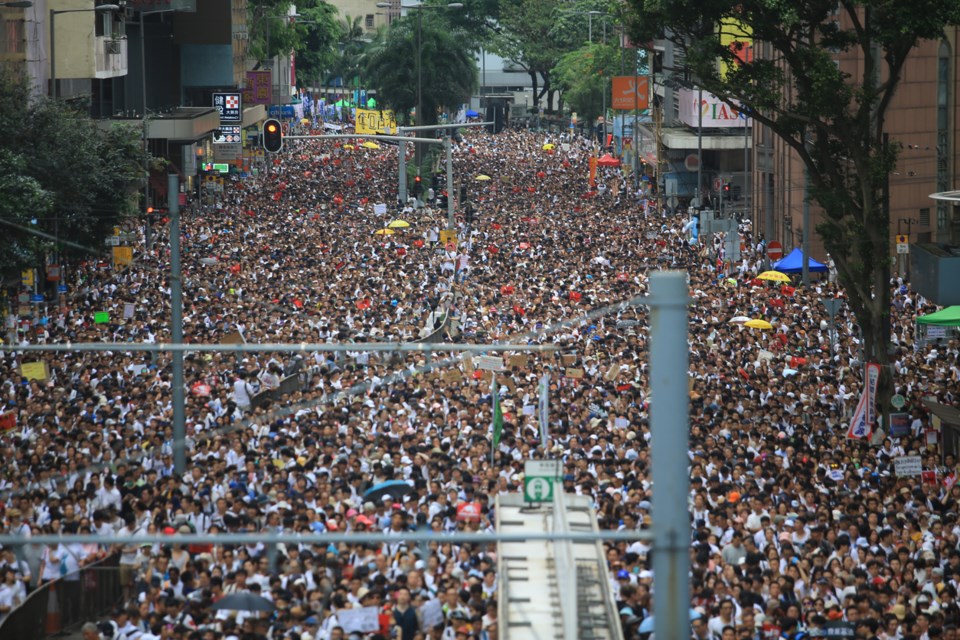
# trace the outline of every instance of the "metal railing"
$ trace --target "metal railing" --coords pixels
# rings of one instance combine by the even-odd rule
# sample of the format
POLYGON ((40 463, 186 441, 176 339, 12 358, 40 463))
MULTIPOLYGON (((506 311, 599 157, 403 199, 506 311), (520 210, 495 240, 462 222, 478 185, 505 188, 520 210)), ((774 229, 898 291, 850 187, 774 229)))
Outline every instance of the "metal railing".
POLYGON ((119 569, 119 554, 113 554, 78 571, 42 585, 28 595, 24 602, 14 609, 0 621, 0 637, 21 640, 40 640, 97 619, 115 607, 124 598, 119 569))

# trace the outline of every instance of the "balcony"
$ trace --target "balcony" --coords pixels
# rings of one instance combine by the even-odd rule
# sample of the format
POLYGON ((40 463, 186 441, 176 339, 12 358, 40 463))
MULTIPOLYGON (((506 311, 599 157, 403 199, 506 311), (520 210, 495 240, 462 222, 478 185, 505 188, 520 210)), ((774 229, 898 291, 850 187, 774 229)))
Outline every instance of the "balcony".
POLYGON ((95 61, 94 78, 103 79, 128 75, 128 69, 128 42, 126 37, 119 37, 100 36, 94 38, 95 61))

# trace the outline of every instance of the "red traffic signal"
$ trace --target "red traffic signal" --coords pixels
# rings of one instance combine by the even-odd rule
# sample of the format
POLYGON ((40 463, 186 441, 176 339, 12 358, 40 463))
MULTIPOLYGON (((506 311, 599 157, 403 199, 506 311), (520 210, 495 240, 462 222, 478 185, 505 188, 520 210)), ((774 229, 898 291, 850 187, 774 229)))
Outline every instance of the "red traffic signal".
POLYGON ((283 137, 281 123, 275 119, 269 119, 264 122, 262 141, 264 150, 271 153, 276 153, 280 152, 283 146, 283 137))

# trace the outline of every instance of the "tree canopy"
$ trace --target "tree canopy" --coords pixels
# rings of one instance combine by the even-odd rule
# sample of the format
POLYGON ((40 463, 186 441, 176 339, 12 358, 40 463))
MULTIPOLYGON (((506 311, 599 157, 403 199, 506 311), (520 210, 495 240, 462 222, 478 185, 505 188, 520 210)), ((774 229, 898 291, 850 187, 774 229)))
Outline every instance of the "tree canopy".
MULTIPOLYGON (((422 19, 422 48, 421 65, 423 114, 417 114, 417 124, 428 125, 437 123, 439 110, 444 107, 454 108, 467 101, 477 87, 478 75, 476 63, 470 51, 462 45, 459 31, 454 30, 441 12, 424 12, 422 19)), ((377 91, 380 105, 394 109, 400 119, 416 107, 418 82, 417 69, 417 23, 420 18, 415 14, 398 20, 373 43, 367 49, 366 73, 377 91)))
POLYGON ((78 255, 77 245, 88 247, 87 253, 103 248, 103 240, 124 217, 135 210, 137 180, 143 175, 140 130, 117 123, 105 129, 64 102, 43 99, 29 100, 26 86, 20 81, 0 74, 0 124, 7 133, 0 158, 0 213, 8 250, 0 253, 0 271, 7 272, 38 265, 43 253, 54 248, 54 238, 69 239, 71 244, 61 246, 61 253, 78 255))
POLYGON ((300 16, 294 20, 293 27, 297 32, 298 37, 294 47, 296 58, 298 80, 319 83, 334 66, 337 55, 337 46, 343 37, 344 31, 336 7, 328 3, 317 0, 309 0, 296 5, 300 16))
MULTIPOLYGON (((789 3, 764 0, 629 0, 631 29, 636 42, 665 38, 679 48, 691 75, 675 74, 674 82, 699 86, 733 106, 742 105, 756 122, 766 126, 794 150, 807 169, 811 184, 810 197, 824 209, 823 221, 817 230, 835 263, 864 336, 867 357, 886 365, 888 361, 890 290, 890 248, 889 215, 884 205, 884 185, 897 160, 895 144, 885 142, 885 123, 890 104, 901 81, 906 60, 919 40, 941 38, 944 26, 960 22, 960 4, 954 0, 920 0, 908 6, 891 0, 795 0, 789 3), (763 44, 768 53, 760 57, 747 54, 749 39, 763 44), (860 61, 858 65, 836 64, 845 55, 860 61)), ((880 398, 889 394, 889 371, 881 379, 880 398)))

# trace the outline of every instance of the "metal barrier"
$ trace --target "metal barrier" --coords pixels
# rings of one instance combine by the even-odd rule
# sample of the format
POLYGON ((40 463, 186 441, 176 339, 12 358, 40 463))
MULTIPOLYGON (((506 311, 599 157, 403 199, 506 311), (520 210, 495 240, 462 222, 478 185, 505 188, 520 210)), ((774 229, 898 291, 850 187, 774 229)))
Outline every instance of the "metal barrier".
POLYGON ((119 554, 114 554, 102 560, 84 567, 75 573, 44 584, 28 595, 25 601, 0 621, 0 638, 9 638, 19 640, 42 640, 48 637, 79 626, 86 622, 95 621, 120 603, 124 595, 119 574, 119 554))

